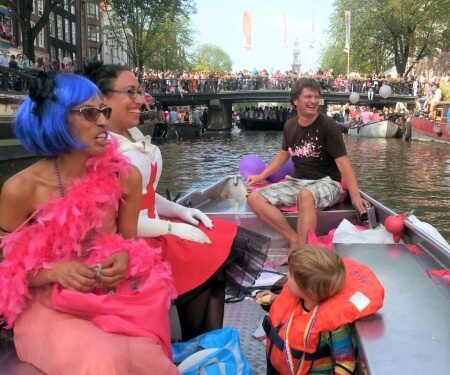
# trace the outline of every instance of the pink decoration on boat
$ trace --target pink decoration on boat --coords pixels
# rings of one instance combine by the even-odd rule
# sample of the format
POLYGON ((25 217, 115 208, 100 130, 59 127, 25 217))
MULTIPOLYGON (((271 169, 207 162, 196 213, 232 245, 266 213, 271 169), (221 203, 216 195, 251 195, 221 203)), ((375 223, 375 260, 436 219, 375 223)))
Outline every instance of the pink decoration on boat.
POLYGON ((384 223, 385 228, 388 232, 393 234, 394 241, 397 243, 399 242, 403 233, 404 226, 403 221, 403 219, 401 215, 392 215, 387 217, 384 223))

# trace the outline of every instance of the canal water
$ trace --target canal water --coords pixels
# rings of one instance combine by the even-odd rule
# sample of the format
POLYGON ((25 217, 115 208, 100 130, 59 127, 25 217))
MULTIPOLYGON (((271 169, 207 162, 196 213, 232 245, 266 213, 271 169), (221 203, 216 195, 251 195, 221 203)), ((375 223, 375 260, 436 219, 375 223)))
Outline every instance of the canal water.
MULTIPOLYGON (((446 239, 450 242, 450 146, 446 144, 439 144, 432 142, 404 142, 400 139, 374 139, 349 137, 343 134, 349 156, 359 181, 360 189, 396 212, 406 212, 413 211, 418 218, 435 226, 446 239)), ((200 139, 190 140, 166 141, 159 144, 163 157, 164 165, 158 191, 163 196, 168 188, 172 197, 179 193, 185 194, 191 190, 204 188, 224 176, 239 173, 238 164, 241 157, 247 154, 258 154, 264 161, 269 162, 279 149, 281 142, 281 132, 246 132, 235 129, 227 132, 207 132, 200 139)), ((14 173, 29 165, 34 159, 0 163, 0 183, 14 173)))

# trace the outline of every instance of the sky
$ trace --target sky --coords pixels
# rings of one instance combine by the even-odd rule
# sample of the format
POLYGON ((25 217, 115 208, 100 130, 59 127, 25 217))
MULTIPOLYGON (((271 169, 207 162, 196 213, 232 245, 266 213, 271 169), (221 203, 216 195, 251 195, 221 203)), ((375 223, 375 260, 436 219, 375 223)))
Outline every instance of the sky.
POLYGON ((290 70, 293 60, 294 42, 298 37, 300 54, 301 71, 311 70, 316 71, 319 67, 318 63, 320 47, 326 44, 326 33, 333 8, 334 0, 315 0, 311 1, 297 0, 196 0, 197 8, 197 14, 191 16, 192 23, 198 32, 195 45, 206 44, 212 44, 218 46, 229 55, 233 63, 233 72, 256 67, 258 70, 275 68, 283 71, 290 70), (243 17, 244 11, 252 11, 252 44, 250 52, 244 48, 243 17), (283 10, 286 14, 287 44, 287 49, 283 51, 283 10), (309 45, 314 40, 314 49, 310 49, 309 45))

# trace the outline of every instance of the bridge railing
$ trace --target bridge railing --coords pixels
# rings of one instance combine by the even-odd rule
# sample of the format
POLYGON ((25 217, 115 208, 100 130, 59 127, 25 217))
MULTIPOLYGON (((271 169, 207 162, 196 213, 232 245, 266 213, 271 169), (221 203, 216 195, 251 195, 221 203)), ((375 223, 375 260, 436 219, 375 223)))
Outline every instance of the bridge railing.
POLYGON ((11 69, 6 67, 0 66, 0 91, 16 91, 20 93, 23 93, 27 91, 29 87, 31 82, 39 71, 34 69, 11 69))
MULTIPOLYGON (((165 79, 149 78, 143 79, 143 84, 146 90, 150 93, 181 93, 188 92, 190 93, 234 91, 275 90, 290 90, 296 78, 276 78, 254 77, 252 78, 219 78, 197 79, 179 79, 171 78, 165 79)), ((383 82, 379 80, 379 85, 368 87, 364 81, 358 80, 340 80, 317 79, 321 86, 323 92, 333 92, 350 93, 352 92, 367 93, 371 88, 377 95, 383 82)), ((413 91, 412 87, 412 83, 400 81, 396 82, 386 82, 383 83, 390 85, 392 89, 392 95, 412 95, 413 91)))
MULTIPOLYGON (((153 79, 147 78, 143 80, 143 84, 147 92, 152 93, 182 93, 186 92, 193 93, 206 93, 230 91, 278 90, 289 91, 297 78, 293 77, 274 78, 260 77, 215 77, 206 79, 178 79, 173 78, 165 79, 153 79)), ((30 82, 40 70, 30 69, 25 70, 21 69, 11 69, 6 67, 0 66, 0 91, 9 91, 27 92, 30 82)), ((366 86, 365 82, 360 80, 341 80, 317 79, 321 87, 323 92, 333 92, 348 93, 352 92, 367 93, 370 88, 366 86)), ((397 82, 384 82, 392 87, 392 95, 412 95, 412 84, 402 81, 397 82)), ((371 88, 376 95, 383 82, 379 81, 380 84, 371 88)))

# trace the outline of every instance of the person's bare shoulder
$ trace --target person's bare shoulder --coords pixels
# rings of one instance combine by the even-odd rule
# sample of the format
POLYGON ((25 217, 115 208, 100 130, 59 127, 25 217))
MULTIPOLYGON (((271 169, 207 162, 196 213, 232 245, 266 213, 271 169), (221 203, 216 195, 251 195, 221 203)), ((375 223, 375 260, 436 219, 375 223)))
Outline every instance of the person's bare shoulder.
MULTIPOLYGON (((50 168, 47 161, 41 160, 12 176, 3 185, 1 195, 1 199, 7 199, 10 201, 24 203, 23 200, 27 202, 30 207, 39 204, 38 200, 42 200, 48 198, 46 197, 38 199, 38 195, 47 188, 49 176, 48 175, 50 168)), ((50 173, 54 173, 52 168, 50 173)))
POLYGON ((35 188, 34 177, 32 171, 28 168, 21 171, 9 178, 3 185, 1 195, 2 199, 6 198, 11 199, 23 198, 29 195, 35 188))

